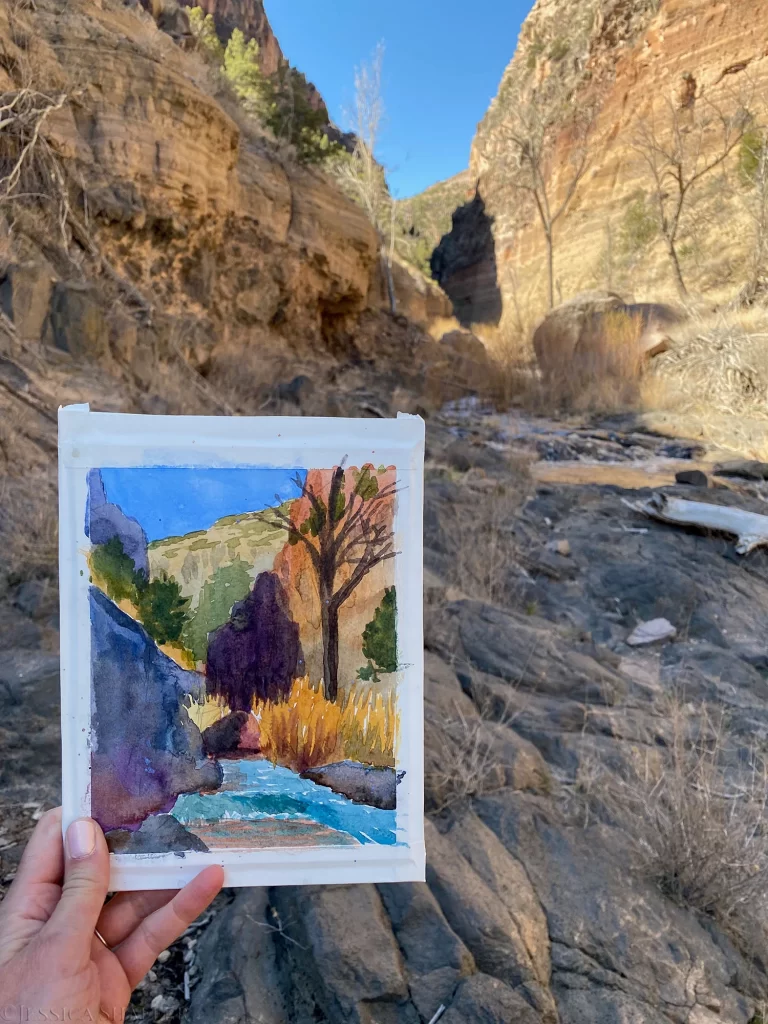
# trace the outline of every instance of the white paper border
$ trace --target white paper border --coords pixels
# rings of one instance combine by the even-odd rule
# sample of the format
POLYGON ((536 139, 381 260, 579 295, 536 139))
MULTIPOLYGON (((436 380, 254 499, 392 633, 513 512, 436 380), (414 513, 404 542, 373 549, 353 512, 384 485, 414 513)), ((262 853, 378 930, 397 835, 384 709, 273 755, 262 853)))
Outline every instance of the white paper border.
POLYGON ((224 865, 226 886, 415 881, 424 881, 425 861, 423 826, 423 484, 424 424, 420 417, 399 415, 397 420, 263 417, 169 417, 90 412, 86 404, 59 409, 59 460, 62 762, 63 826, 90 813, 90 644, 88 542, 84 532, 88 468, 148 466, 235 467, 239 465, 330 468, 345 454, 352 466, 370 462, 397 466, 399 488, 395 526, 398 549, 404 555, 394 561, 398 602, 398 649, 404 666, 397 693, 400 718, 397 769, 407 771, 397 790, 397 829, 407 845, 383 846, 276 848, 271 850, 191 852, 183 854, 111 855, 111 890, 179 888, 212 862, 224 865))

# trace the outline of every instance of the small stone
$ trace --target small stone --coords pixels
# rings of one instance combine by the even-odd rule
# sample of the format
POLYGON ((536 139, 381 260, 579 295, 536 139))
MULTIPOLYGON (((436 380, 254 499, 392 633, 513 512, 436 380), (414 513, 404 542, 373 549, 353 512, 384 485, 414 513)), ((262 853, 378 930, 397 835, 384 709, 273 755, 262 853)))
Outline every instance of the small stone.
POLYGON ((163 1015, 173 1013, 178 1009, 180 1005, 179 1001, 172 996, 164 994, 159 994, 153 998, 150 1005, 152 1010, 163 1015))
POLYGON ((165 964, 169 960, 170 956, 170 951, 166 949, 161 952, 157 957, 157 962, 161 964, 165 964))
POLYGON ((560 555, 566 557, 570 557, 571 553, 571 547, 569 541, 566 539, 560 539, 558 540, 552 540, 546 544, 546 550, 560 555))
POLYGON ((664 617, 639 624, 626 640, 627 644, 631 646, 642 646, 664 641, 676 637, 677 629, 664 617))
POLYGON ((709 485, 709 480, 706 474, 700 470, 684 470, 676 473, 675 479, 678 484, 686 485, 696 487, 707 488, 709 485))

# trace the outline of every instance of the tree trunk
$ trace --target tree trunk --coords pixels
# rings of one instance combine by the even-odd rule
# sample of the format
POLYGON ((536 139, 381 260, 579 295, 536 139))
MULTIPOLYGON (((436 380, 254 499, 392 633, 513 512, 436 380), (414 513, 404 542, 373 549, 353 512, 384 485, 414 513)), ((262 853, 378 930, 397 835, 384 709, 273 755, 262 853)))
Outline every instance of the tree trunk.
POLYGON ((323 601, 321 609, 321 618, 323 641, 323 677, 324 695, 327 700, 335 702, 338 694, 339 644, 339 618, 338 609, 330 602, 323 601))
POLYGON ((392 315, 396 314, 397 308, 396 297, 392 272, 392 266, 383 243, 380 248, 380 254, 382 269, 386 282, 390 311, 392 315))
POLYGON ((554 288, 554 250, 552 232, 550 230, 545 232, 547 253, 548 292, 549 311, 553 310, 555 305, 554 288))
POLYGON ((673 270, 676 285, 680 296, 684 299, 688 297, 689 293, 683 277, 674 239, 668 239, 668 253, 673 270))

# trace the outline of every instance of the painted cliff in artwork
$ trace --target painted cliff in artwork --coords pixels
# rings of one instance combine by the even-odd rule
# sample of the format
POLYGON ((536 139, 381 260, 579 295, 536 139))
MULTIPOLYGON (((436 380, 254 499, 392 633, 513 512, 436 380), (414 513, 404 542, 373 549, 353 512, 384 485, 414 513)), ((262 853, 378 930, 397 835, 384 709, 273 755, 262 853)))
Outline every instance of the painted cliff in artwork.
POLYGON ((348 467, 343 460, 331 468, 102 468, 89 471, 85 532, 89 539, 92 720, 91 751, 91 810, 106 832, 113 853, 148 853, 396 843, 398 696, 402 675, 398 658, 395 523, 397 496, 396 469, 391 466, 348 467))

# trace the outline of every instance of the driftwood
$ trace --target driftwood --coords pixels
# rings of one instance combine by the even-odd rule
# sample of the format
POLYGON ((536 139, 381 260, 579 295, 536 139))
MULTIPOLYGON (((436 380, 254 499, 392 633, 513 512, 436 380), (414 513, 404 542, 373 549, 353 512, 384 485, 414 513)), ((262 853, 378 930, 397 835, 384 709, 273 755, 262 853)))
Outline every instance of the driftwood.
POLYGON ((632 502, 624 499, 624 504, 636 511, 658 520, 682 526, 692 526, 737 536, 736 552, 740 554, 747 554, 762 546, 768 546, 768 517, 730 506, 723 506, 677 498, 658 493, 644 501, 632 502))

